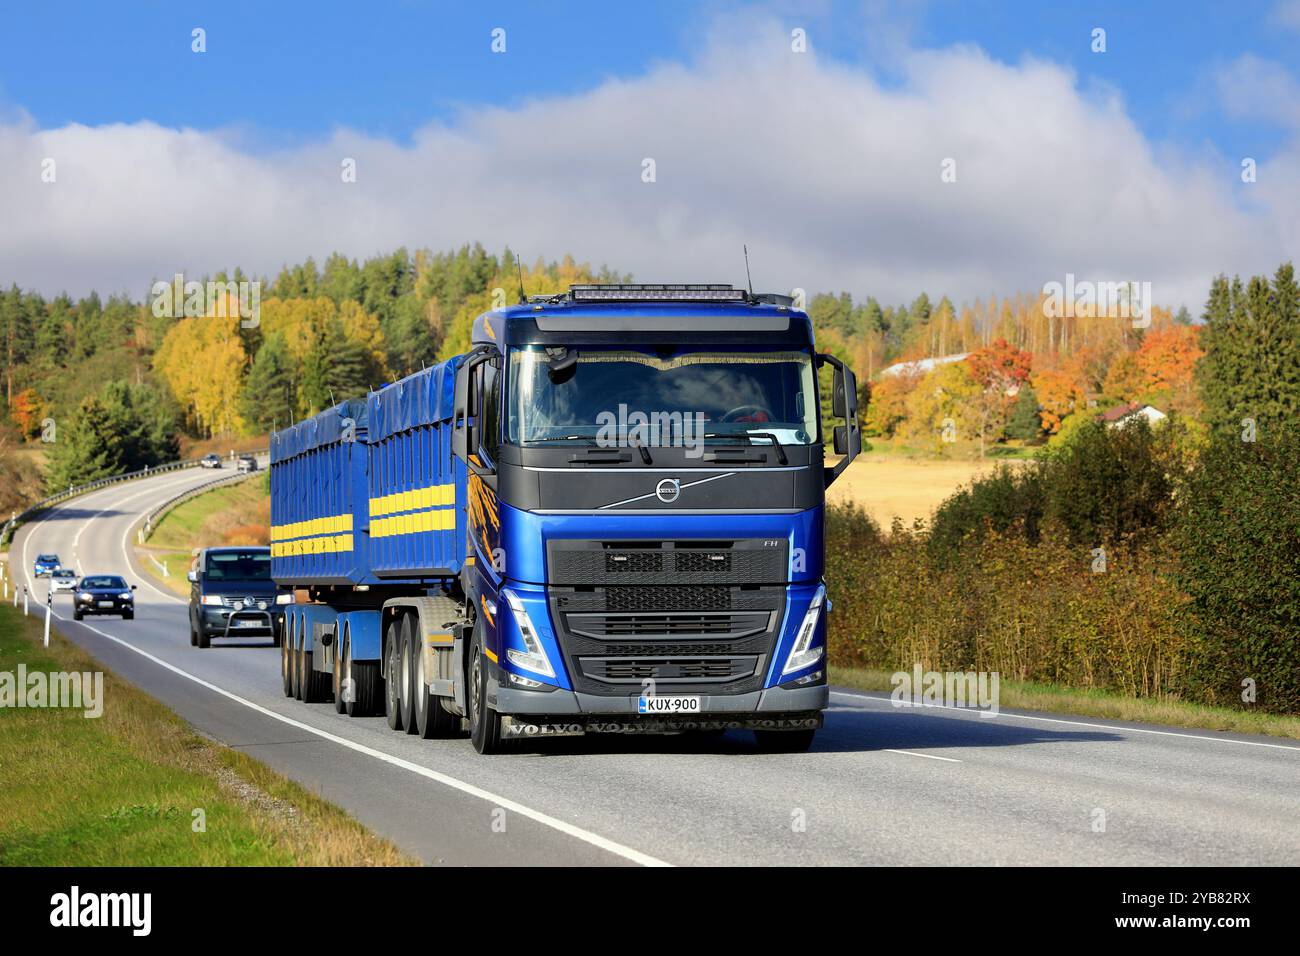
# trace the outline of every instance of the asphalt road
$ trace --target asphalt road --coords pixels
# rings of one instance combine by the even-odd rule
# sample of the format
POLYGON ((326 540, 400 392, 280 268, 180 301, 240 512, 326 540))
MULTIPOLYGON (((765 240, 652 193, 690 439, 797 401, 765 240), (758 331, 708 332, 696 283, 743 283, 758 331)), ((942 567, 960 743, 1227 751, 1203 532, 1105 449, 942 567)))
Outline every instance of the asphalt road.
POLYGON ((152 584, 133 564, 128 539, 137 520, 153 503, 213 476, 197 469, 129 483, 75 499, 20 530, 9 552, 15 573, 43 604, 46 584, 31 579, 31 563, 38 552, 54 551, 86 573, 120 572, 139 585, 136 620, 93 618, 72 623, 70 596, 55 597, 57 628, 113 670, 162 700, 201 731, 250 754, 351 812, 365 824, 431 864, 1037 864, 1236 865, 1300 863, 1300 742, 1005 710, 994 719, 959 710, 895 707, 882 695, 837 691, 812 753, 763 756, 742 732, 703 742, 684 737, 580 738, 546 741, 533 751, 488 758, 474 754, 467 740, 422 741, 389 731, 382 718, 352 719, 334 713, 332 705, 305 705, 282 696, 278 652, 269 642, 190 648, 184 601, 152 584))

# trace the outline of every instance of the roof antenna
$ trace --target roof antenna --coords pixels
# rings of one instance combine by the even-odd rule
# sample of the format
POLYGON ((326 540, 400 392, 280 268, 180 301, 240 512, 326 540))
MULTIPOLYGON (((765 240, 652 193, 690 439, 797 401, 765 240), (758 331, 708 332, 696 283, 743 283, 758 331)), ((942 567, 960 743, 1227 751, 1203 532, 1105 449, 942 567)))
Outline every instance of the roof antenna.
POLYGON ((750 298, 753 299, 754 297, 752 282, 752 278, 750 272, 747 250, 747 244, 743 244, 742 247, 744 255, 749 293, 750 298))
POLYGON ((516 257, 516 263, 519 287, 519 304, 527 304, 527 299, 524 288, 521 263, 520 259, 516 257))

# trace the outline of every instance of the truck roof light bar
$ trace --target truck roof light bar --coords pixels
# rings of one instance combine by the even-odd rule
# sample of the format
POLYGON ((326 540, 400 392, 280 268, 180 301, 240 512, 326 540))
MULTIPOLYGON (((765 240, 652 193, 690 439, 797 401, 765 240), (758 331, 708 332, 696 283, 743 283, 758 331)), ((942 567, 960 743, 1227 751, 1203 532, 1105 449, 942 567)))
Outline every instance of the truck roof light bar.
POLYGON ((746 291, 721 284, 576 284, 570 286, 569 295, 574 302, 612 301, 638 301, 743 302, 748 298, 746 291))

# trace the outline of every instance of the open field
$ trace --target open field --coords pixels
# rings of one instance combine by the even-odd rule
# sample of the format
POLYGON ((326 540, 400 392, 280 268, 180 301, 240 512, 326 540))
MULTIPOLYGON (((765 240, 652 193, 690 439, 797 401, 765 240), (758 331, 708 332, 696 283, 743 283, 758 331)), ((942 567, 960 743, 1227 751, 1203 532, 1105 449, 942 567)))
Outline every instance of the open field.
POLYGON ((962 485, 995 469, 1000 462, 993 460, 947 460, 868 453, 855 460, 827 492, 828 504, 858 503, 887 532, 896 515, 908 526, 916 519, 928 520, 936 507, 962 485))
MULTIPOLYGON (((103 673, 101 717, 86 717, 86 708, 0 708, 0 746, 5 784, 0 790, 0 865, 383 865, 406 865, 415 862, 390 843, 375 836, 346 814, 248 756, 200 735, 163 705, 110 672, 103 673)), ((48 649, 41 646, 41 621, 9 606, 0 606, 0 672, 17 673, 21 663, 29 676, 35 672, 103 672, 103 666, 55 633, 48 649)))

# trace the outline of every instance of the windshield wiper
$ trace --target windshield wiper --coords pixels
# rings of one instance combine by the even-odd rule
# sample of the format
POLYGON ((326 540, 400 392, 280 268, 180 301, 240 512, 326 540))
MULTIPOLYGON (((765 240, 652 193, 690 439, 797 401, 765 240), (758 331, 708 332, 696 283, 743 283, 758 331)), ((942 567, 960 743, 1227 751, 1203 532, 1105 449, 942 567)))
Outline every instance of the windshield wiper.
POLYGON ((522 440, 525 444, 580 440, 585 441, 590 444, 594 444, 598 441, 595 436, 576 435, 568 435, 564 436, 552 436, 536 438, 527 438, 522 440))
POLYGON ((740 439, 749 439, 748 444, 757 444, 751 439, 760 438, 765 438, 769 440, 776 453, 779 462, 783 465, 788 464, 788 458, 782 445, 774 433, 768 432, 748 431, 737 433, 708 433, 702 436, 706 439, 714 438, 719 439, 735 438, 740 439))

